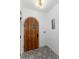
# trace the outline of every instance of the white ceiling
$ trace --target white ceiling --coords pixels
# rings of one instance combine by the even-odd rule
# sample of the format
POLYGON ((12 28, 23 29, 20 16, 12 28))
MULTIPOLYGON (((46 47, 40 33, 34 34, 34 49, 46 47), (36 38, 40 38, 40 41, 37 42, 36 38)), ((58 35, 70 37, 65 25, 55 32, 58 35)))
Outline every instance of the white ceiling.
POLYGON ((35 5, 35 0, 21 0, 21 8, 27 8, 36 10, 40 11, 47 12, 50 10, 52 9, 50 8, 52 8, 60 1, 58 0, 46 0, 45 5, 43 9, 41 9, 36 6, 35 5))

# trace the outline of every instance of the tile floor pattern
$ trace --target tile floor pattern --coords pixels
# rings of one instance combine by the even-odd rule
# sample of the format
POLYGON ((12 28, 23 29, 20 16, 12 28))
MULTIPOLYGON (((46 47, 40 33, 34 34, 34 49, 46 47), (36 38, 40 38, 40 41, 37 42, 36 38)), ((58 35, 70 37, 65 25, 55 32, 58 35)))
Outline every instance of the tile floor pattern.
POLYGON ((38 49, 33 50, 23 53, 23 54, 20 59, 59 59, 59 55, 58 57, 48 46, 43 46, 45 47, 42 47, 38 49))

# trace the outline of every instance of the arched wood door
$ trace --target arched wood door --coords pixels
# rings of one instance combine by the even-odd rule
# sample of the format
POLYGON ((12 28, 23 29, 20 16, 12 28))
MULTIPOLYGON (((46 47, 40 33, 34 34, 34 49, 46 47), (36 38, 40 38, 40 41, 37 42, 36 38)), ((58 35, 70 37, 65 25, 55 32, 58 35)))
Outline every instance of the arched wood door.
POLYGON ((34 18, 30 17, 26 19, 24 25, 24 52, 35 49, 39 47, 39 24, 37 20, 34 18))

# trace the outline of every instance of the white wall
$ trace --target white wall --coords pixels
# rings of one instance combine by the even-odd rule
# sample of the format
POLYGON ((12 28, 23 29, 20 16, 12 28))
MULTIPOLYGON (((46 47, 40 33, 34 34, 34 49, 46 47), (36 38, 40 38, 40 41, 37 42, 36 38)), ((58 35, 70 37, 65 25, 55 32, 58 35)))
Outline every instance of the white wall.
POLYGON ((47 17, 48 17, 47 24, 48 24, 47 35, 46 43, 58 56, 59 54, 59 4, 57 4, 57 6, 56 4, 48 14, 47 17), (54 19, 55 17, 55 23, 56 29, 54 30, 51 29, 51 20, 54 19))
POLYGON ((21 42, 20 40, 21 44, 20 46, 21 48, 21 55, 23 53, 24 49, 23 50, 24 46, 24 31, 23 33, 24 29, 24 22, 26 18, 32 16, 30 17, 35 17, 39 22, 39 40, 40 38, 39 43, 40 47, 45 45, 45 40, 46 42, 45 38, 46 39, 45 35, 47 35, 42 32, 46 30, 45 27, 46 15, 46 13, 41 12, 32 10, 30 9, 23 8, 22 10, 21 8, 23 20, 22 18, 21 22, 21 42))

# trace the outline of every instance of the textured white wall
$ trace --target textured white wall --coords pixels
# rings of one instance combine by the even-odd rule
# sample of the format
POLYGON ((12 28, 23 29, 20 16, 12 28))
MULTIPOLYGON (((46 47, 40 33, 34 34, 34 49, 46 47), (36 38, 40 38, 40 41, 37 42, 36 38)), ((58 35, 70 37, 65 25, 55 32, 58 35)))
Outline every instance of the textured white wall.
POLYGON ((46 30, 45 27, 46 15, 46 13, 41 12, 29 9, 23 8, 22 10, 21 8, 23 20, 22 18, 21 22, 21 55, 23 53, 24 49, 23 50, 24 46, 24 31, 23 33, 24 29, 24 22, 27 17, 35 17, 39 22, 39 43, 40 47, 45 45, 45 40, 46 42, 45 38, 46 40, 45 34, 42 32, 46 30))
POLYGON ((53 9, 52 7, 52 11, 51 9, 47 16, 48 17, 47 20, 48 18, 47 22, 48 26, 47 33, 47 38, 46 36, 47 40, 46 38, 46 43, 58 56, 59 54, 59 4, 56 5, 56 7, 55 5, 53 9), (55 23, 56 29, 54 30, 51 29, 51 24, 52 26, 51 21, 53 19, 55 19, 55 23))

